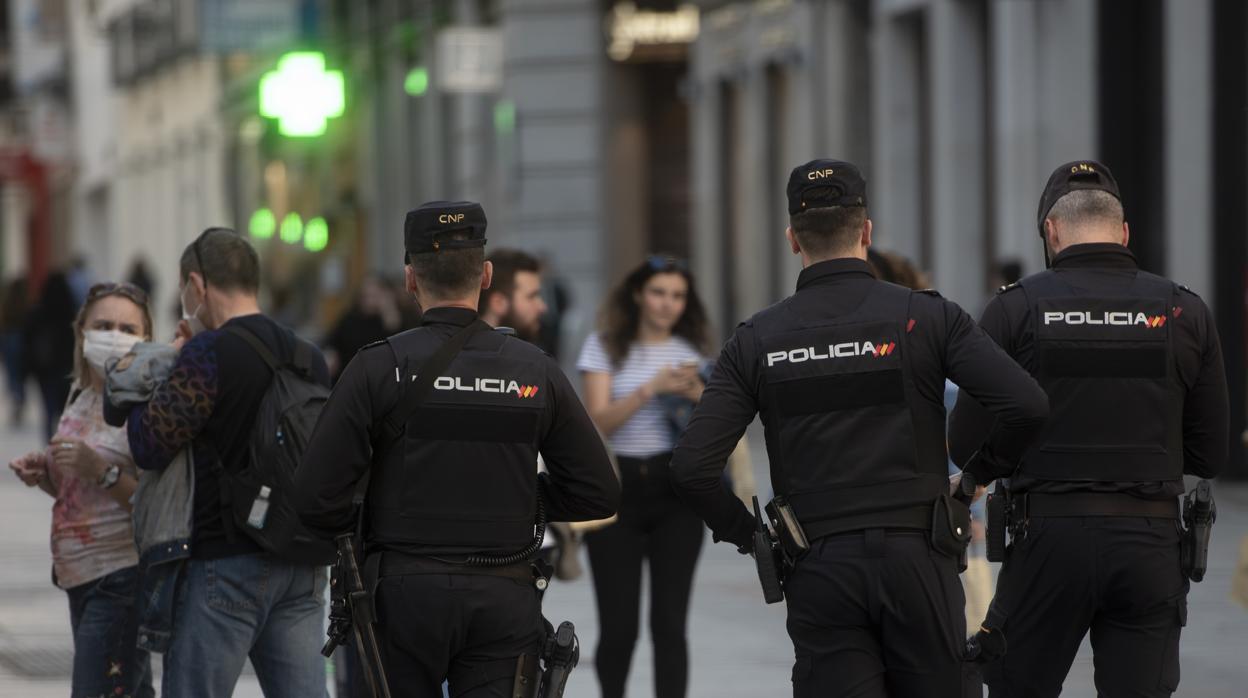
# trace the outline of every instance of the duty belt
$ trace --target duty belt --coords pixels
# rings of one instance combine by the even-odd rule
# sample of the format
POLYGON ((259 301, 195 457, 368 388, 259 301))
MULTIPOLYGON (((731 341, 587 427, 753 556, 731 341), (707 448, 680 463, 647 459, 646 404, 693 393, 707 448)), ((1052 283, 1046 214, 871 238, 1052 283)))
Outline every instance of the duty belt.
POLYGON ((858 530, 880 528, 911 529, 930 531, 932 526, 933 506, 929 504, 898 509, 824 519, 800 523, 808 540, 812 541, 830 535, 858 530))
POLYGON ((526 562, 503 566, 474 566, 456 562, 392 551, 375 554, 381 559, 377 563, 377 577, 429 574, 481 575, 503 577, 531 584, 536 579, 532 563, 526 562))
POLYGON ((1098 492, 1069 492, 1065 493, 1027 493, 1023 495, 1022 510, 1028 518, 1043 517, 1073 517, 1096 516, 1142 517, 1180 519, 1178 500, 1147 500, 1126 493, 1098 492))

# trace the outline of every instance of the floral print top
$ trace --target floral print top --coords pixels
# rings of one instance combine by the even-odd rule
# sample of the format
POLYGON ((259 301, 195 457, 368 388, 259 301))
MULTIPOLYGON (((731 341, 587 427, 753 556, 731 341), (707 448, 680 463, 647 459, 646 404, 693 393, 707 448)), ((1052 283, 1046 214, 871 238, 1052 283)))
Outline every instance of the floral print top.
MULTIPOLYGON (((93 479, 82 479, 75 472, 56 466, 49 449, 44 452, 51 484, 56 492, 51 535, 51 549, 56 584, 63 589, 77 587, 138 563, 130 513, 93 479)), ((55 438, 81 440, 107 461, 119 465, 124 473, 135 476, 137 469, 131 456, 125 428, 110 427, 103 420, 103 395, 98 391, 89 388, 81 391, 65 409, 59 422, 55 438)))

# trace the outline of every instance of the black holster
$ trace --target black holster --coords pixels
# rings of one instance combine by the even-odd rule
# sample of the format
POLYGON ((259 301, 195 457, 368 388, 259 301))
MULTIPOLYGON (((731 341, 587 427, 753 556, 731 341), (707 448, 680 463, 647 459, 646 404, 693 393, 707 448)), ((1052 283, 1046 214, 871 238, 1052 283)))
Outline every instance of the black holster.
POLYGON ((988 495, 986 503, 986 526, 985 539, 987 560, 991 562, 1004 562, 1010 543, 1021 541, 1026 535, 1029 518, 1026 494, 1014 494, 999 480, 988 495))
POLYGON ((967 567, 967 552, 971 537, 971 518, 969 506, 958 498, 944 494, 934 502, 931 532, 931 544, 936 551, 958 560, 959 572, 965 571, 967 567))
POLYGON ((780 543, 775 535, 771 532, 763 515, 756 495, 753 499, 753 506, 756 519, 756 526, 752 542, 752 549, 757 571, 764 595, 764 599, 767 604, 777 603, 783 600, 784 558, 780 543))
POLYGON ((1184 527, 1181 543, 1182 572, 1193 582, 1202 582, 1207 570, 1208 553, 1213 525, 1216 519, 1216 506, 1209 481, 1201 480, 1184 498, 1182 515, 1184 527))
POLYGON ((545 644, 542 657, 544 666, 541 683, 540 698, 562 698, 570 674, 579 662, 579 643, 575 633, 574 624, 565 620, 554 632, 549 635, 545 644))
POLYGON ((790 570, 810 551, 810 545, 805 532, 788 502, 783 496, 777 496, 767 505, 765 509, 783 558, 783 573, 790 570))
POLYGON ((540 655, 523 655, 518 658, 511 698, 562 698, 570 674, 579 662, 579 644, 573 623, 565 621, 556 630, 546 621, 547 634, 543 642, 540 655))

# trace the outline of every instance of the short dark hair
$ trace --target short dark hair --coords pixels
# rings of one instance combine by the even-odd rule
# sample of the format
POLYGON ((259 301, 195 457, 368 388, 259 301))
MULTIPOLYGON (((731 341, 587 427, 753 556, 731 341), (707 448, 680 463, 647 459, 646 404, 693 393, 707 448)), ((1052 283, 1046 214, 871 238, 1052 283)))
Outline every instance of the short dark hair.
POLYGON ((536 257, 520 250, 503 248, 495 251, 487 259, 493 264, 493 275, 491 285, 489 289, 482 290, 480 298, 480 306, 483 310, 487 302, 495 294, 500 294, 509 298, 514 292, 516 284, 515 280, 518 273, 524 272, 540 274, 542 269, 541 263, 536 257))
POLYGON ((862 206, 832 206, 828 207, 812 208, 790 216, 790 225, 802 249, 809 255, 817 257, 850 252, 857 241, 867 217, 867 209, 862 206))
POLYGON ((180 277, 183 284, 187 281, 191 272, 199 273, 206 284, 226 291, 238 291, 254 294, 260 290, 260 267, 258 253, 247 240, 230 228, 214 227, 206 230, 194 241, 185 248, 180 261, 180 277))
MULTIPOLYGON (((465 295, 479 288, 485 259, 484 246, 466 248, 440 250, 440 251, 408 255, 408 263, 421 284, 434 294, 444 298, 455 297, 465 295)), ((443 238, 454 240, 470 240, 470 231, 465 230, 451 233, 443 238)))

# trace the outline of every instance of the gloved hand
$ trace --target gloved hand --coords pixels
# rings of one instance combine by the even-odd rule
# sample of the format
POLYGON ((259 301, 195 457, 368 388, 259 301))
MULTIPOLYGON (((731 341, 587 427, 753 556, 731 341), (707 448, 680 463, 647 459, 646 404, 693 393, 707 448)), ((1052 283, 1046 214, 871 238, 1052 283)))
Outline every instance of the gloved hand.
POLYGON ((982 664, 988 663, 1000 658, 1007 652, 1007 646, 1006 637, 1002 631, 982 626, 978 632, 967 640, 964 656, 964 661, 982 664))

